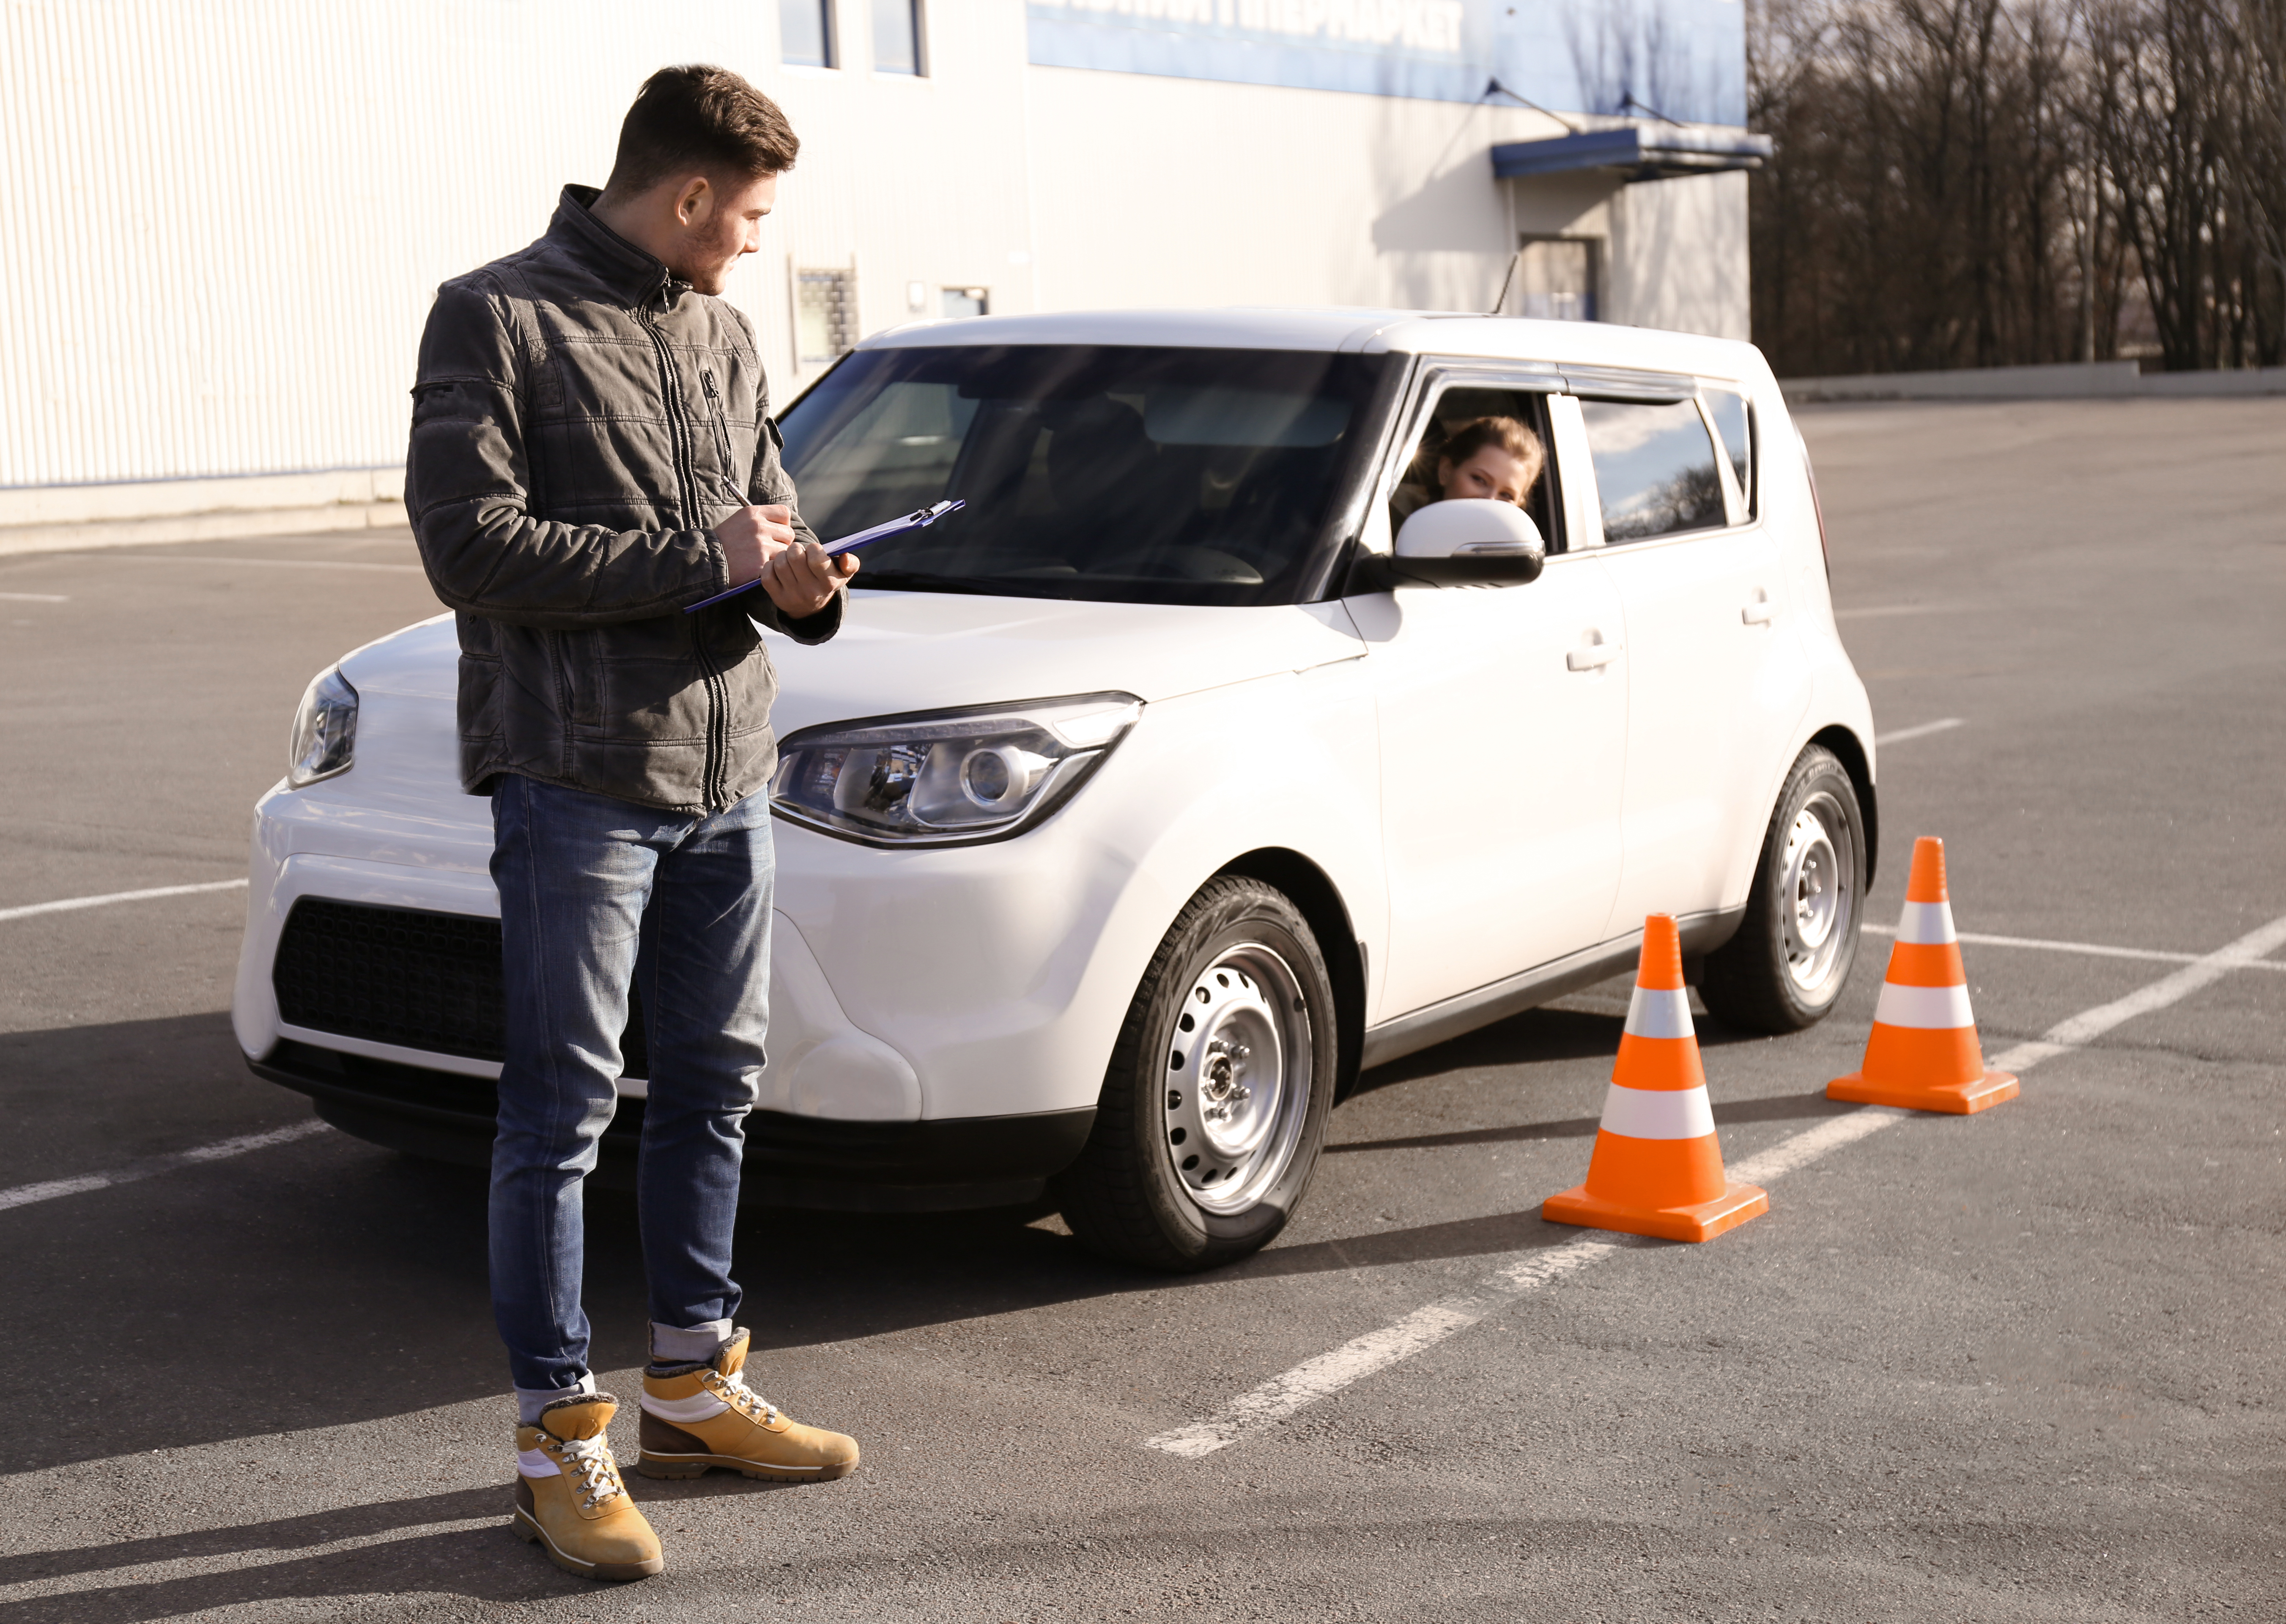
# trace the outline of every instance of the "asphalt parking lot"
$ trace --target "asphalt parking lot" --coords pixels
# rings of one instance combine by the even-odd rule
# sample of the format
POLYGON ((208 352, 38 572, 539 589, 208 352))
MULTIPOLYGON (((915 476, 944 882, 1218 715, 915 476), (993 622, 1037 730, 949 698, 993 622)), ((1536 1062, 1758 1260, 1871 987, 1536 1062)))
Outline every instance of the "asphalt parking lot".
MULTIPOLYGON (((1943 835, 1986 1054, 2022 1054, 2023 1097, 1975 1118, 1864 1119, 1821 1094, 1859 1058, 1887 953, 1871 934, 1838 1015, 1783 1041, 1699 1029, 1726 1156, 1770 1168, 1771 1212, 1703 1247, 1628 1242, 1550 1267, 1579 1233, 1541 1222, 1537 1203, 1581 1178, 1625 1005, 1612 983, 1370 1074, 1345 1107, 1302 1217, 1270 1251, 1221 1273, 1171 1281, 1099 1264, 1039 1213, 896 1219, 755 1212, 739 1236, 759 1388, 796 1415, 859 1436, 864 1468, 828 1486, 632 1482, 669 1547, 662 1578, 611 1589, 561 1574, 507 1531, 509 1407, 485 1298, 482 1179, 314 1130, 304 1100, 246 1074, 227 1025, 243 893, 213 888, 75 911, 16 911, 56 900, 240 879, 248 807, 281 770, 287 717, 307 677, 346 649, 435 611, 403 532, 0 558, 0 1364, 17 1395, 0 1446, 0 1622, 202 1618, 1081 1620, 2155 1620, 2286 1617, 2286 1407, 2277 1379, 2286 1249, 2286 401, 1825 407, 1804 414, 1833 539, 1835 597, 1880 724, 1883 855, 1870 919, 1895 921, 1912 835, 1943 835), (277 1131, 275 1140, 209 1160, 183 1153, 277 1131), (1221 1444, 1197 1455, 1145 1446, 1178 1433, 1221 1444)), ((630 1203, 591 1200, 589 1305, 604 1385, 633 1399, 643 1317, 630 1203)))

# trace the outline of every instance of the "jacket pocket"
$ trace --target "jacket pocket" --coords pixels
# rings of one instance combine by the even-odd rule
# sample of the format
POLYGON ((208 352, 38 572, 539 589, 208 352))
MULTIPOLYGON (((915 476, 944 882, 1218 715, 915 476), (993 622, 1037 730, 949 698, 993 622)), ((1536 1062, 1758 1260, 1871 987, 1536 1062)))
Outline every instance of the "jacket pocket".
POLYGON ((460 738, 471 745, 490 745, 497 743, 502 729, 501 666, 497 658, 463 654, 459 659, 456 712, 460 738))
POLYGON ((551 665, 560 697, 562 713, 568 729, 586 731, 600 728, 603 710, 601 642, 592 631, 564 630, 545 633, 550 649, 551 665))

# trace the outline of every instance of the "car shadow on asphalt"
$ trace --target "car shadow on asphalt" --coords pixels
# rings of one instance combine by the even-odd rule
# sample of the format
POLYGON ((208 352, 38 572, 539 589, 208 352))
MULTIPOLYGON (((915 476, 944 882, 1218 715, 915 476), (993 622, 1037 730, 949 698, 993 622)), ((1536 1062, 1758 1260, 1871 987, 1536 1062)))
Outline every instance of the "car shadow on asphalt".
POLYGON ((298 1096, 251 1075, 235 1040, 227 1011, 79 1026, 0 1032, 0 1118, 8 1127, 0 1145, 0 1187, 80 1174, 297 1119, 308 1113, 298 1096))
MULTIPOLYGON (((0 1439, 0 1473, 398 1417, 473 1400, 493 1399, 503 1443, 508 1422, 504 1361, 493 1329, 487 1287, 485 1174, 428 1163, 330 1134, 20 1209, 4 1217, 11 1243, 0 1249, 0 1355, 24 1374, 16 1421, 0 1439), (150 1402, 151 1372, 202 1398, 195 1406, 150 1402), (90 1322, 111 1324, 101 1359, 56 1358, 83 1345, 90 1322)), ((1276 1248, 1231 1267, 1189 1277, 1157 1274, 1098 1258, 1070 1236, 1032 1223, 1046 1208, 889 1217, 751 1209, 740 1216, 737 1258, 757 1351, 808 1346, 1115 1295, 1197 1290, 1221 1283, 1529 1250, 1570 1234, 1526 1210, 1276 1248)), ((590 1361, 597 1370, 624 1370, 642 1362, 648 1305, 633 1197, 602 1190, 589 1192, 586 1304, 595 1330, 590 1361)), ((1618 1018, 1551 1009, 1524 1015, 1371 1074, 1374 1089, 1477 1067, 1514 1067, 1612 1054, 1618 1018)), ((1337 1145, 1336 1156, 1591 1135, 1592 1119, 1570 1117, 1337 1145)), ((86 1031, 20 1035, 19 1060, 62 1068, 120 1039, 86 1031)), ((1726 1102, 1715 1113, 1725 1123, 1829 1113, 1815 1096, 1726 1102)), ((137 1090, 198 1085, 210 1056, 151 1054, 137 1090)))
MULTIPOLYGON (((1353 1099, 1405 1083, 1478 1068, 1615 1057, 1626 1020, 1623 1013, 1546 1007, 1530 1010, 1361 1073, 1347 1098, 1353 1099)), ((1702 1049, 1768 1041, 1762 1035, 1733 1029, 1707 1015, 1695 1016, 1696 1035, 1702 1049)))
MULTIPOLYGON (((1550 1121, 1332 1144, 1325 1147, 1325 1155, 1413 1149, 1427 1149, 1556 1139, 1592 1138, 1601 1125, 1596 1117, 1574 1117, 1550 1121)), ((1830 1100, 1822 1092, 1722 1102, 1711 1106, 1712 1116, 1719 1127, 1762 1122, 1815 1119, 1841 1115, 1856 1108, 1849 1103, 1830 1100)))

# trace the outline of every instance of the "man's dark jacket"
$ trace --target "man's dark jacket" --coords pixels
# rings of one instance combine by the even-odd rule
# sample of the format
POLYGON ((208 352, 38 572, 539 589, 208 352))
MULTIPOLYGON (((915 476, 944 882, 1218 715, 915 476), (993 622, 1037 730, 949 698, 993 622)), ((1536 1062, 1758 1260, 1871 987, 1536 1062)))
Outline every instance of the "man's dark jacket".
POLYGON ((593 188, 567 186, 546 235, 524 249, 443 285, 421 343, 406 487, 406 505, 430 581, 458 621, 460 764, 464 787, 483 793, 501 772, 682 813, 719 811, 765 785, 776 760, 769 716, 776 679, 754 621, 808 643, 825 641, 840 627, 842 594, 815 616, 789 621, 761 587, 694 615, 682 611, 729 587, 725 555, 711 529, 745 504, 793 503, 750 323, 724 300, 703 296, 592 216, 593 188))

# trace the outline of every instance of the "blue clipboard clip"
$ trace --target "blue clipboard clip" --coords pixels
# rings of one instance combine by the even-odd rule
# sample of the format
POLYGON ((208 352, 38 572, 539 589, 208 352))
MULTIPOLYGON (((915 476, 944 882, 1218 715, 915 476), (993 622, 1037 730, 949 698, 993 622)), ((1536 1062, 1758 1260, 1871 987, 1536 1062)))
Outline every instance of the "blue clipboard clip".
MULTIPOLYGON (((841 538, 824 546, 826 556, 834 556, 891 536, 923 529, 965 507, 965 500, 949 500, 841 538)), ((753 589, 761 584, 760 579, 730 588, 689 607, 682 612, 692 613, 753 589)))

